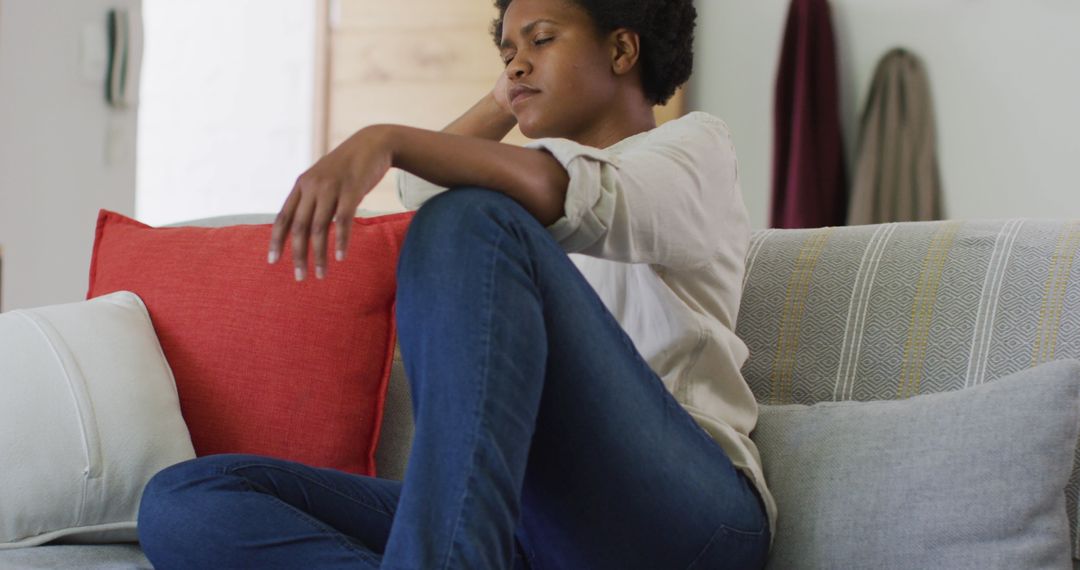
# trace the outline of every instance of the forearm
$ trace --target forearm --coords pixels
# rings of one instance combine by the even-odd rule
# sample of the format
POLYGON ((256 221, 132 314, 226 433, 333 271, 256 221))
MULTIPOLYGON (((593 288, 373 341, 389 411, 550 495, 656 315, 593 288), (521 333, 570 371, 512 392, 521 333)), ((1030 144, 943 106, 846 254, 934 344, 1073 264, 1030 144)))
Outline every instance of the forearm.
POLYGON ((474 137, 495 141, 501 141, 516 125, 516 119, 499 106, 493 96, 489 93, 461 116, 443 129, 443 133, 453 134, 474 137))
POLYGON ((545 151, 514 146, 479 138, 393 125, 370 126, 372 136, 379 137, 392 152, 392 165, 442 187, 469 186, 481 187, 503 192, 518 202, 544 225, 550 225, 564 215, 564 202, 570 177, 561 164, 545 151))

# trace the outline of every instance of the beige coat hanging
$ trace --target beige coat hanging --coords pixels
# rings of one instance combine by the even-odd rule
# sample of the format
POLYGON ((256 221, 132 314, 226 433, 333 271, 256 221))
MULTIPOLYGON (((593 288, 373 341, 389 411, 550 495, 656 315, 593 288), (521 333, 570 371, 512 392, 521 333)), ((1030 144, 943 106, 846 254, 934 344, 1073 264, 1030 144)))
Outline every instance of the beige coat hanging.
POLYGON ((943 218, 940 175, 936 154, 936 130, 927 74, 916 56, 898 47, 886 54, 876 69, 867 103, 862 117, 852 190, 849 201, 848 224, 853 225, 900 221, 936 220, 943 218))

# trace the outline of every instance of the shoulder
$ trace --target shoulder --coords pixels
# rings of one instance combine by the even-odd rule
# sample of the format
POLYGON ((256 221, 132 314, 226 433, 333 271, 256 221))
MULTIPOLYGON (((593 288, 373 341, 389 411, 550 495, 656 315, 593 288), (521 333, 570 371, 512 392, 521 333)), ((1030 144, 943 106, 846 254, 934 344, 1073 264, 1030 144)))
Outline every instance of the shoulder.
POLYGON ((676 156, 685 159, 694 158, 694 162, 715 161, 717 156, 729 155, 734 158, 734 147, 728 126, 722 119, 705 112, 695 111, 665 123, 651 130, 636 134, 608 148, 596 148, 565 139, 549 138, 532 141, 525 146, 529 148, 546 150, 565 166, 575 159, 586 158, 616 166, 622 165, 626 157, 638 157, 643 154, 657 154, 665 156, 676 156))
POLYGON ((726 123, 720 118, 707 112, 695 111, 687 114, 671 122, 672 123, 678 123, 686 126, 690 128, 704 128, 728 135, 730 135, 730 129, 726 123))
POLYGON ((724 121, 715 115, 699 111, 693 111, 679 118, 667 122, 652 131, 653 135, 684 135, 693 134, 719 136, 726 139, 730 139, 730 129, 724 121))
POLYGON ((686 152, 715 156, 717 152, 734 152, 734 147, 729 127, 723 120, 709 113, 696 111, 665 123, 648 132, 641 140, 639 144, 631 146, 641 150, 668 147, 686 152))
POLYGON ((640 152, 656 153, 692 163, 699 169, 707 170, 713 167, 726 168, 728 162, 735 160, 735 150, 729 128, 723 120, 711 114, 703 112, 691 112, 679 118, 667 122, 646 133, 637 144, 633 144, 623 149, 629 154, 635 155, 640 152))

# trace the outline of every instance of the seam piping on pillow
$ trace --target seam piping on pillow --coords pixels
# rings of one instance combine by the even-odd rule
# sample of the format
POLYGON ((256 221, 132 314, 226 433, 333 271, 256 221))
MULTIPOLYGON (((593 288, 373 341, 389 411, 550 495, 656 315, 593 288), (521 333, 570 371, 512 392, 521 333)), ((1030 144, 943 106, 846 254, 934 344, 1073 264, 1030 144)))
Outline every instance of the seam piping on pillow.
POLYGON ((395 354, 397 350, 396 313, 396 298, 391 307, 388 340, 388 349, 377 395, 377 403, 371 439, 368 443, 368 452, 367 457, 369 466, 369 476, 378 477, 378 467, 376 456, 381 436, 381 432, 385 414, 385 408, 395 354))
POLYGON ((66 361, 70 360, 73 366, 78 369, 78 364, 69 356, 66 360, 57 349, 57 340, 61 338, 54 328, 40 316, 26 311, 17 311, 16 314, 30 323, 44 338, 64 375, 75 407, 79 417, 79 423, 87 468, 84 474, 83 485, 76 523, 82 524, 86 506, 89 482, 93 478, 100 478, 103 470, 99 436, 97 429, 96 420, 88 392, 85 387, 85 380, 81 371, 77 370, 82 390, 82 398, 79 397, 79 391, 66 361))

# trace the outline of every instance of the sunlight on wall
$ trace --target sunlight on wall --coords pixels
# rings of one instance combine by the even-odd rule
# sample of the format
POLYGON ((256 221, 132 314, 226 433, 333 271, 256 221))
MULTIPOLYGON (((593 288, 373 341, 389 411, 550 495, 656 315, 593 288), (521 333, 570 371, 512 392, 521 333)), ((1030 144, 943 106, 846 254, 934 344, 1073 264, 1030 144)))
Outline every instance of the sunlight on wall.
POLYGON ((158 225, 222 214, 278 211, 297 176, 313 163, 314 84, 316 11, 314 0, 143 0, 145 40, 137 146, 136 216, 147 224, 158 225))

